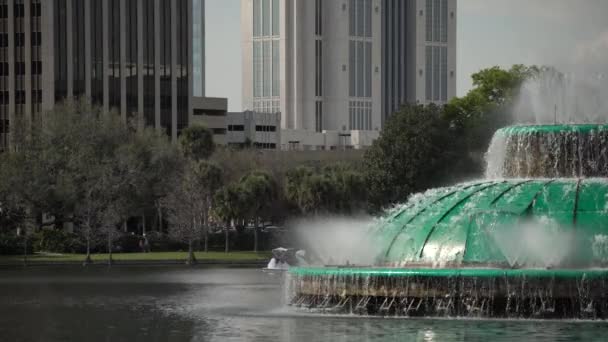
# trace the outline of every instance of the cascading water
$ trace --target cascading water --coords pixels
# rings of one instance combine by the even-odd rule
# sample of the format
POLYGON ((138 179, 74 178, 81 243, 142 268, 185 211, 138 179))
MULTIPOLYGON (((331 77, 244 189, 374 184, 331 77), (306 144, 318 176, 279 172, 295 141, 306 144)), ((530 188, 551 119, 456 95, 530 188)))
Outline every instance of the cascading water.
POLYGON ((608 125, 552 125, 550 126, 515 126, 499 130, 494 136, 486 156, 487 165, 486 178, 534 178, 547 177, 551 178, 562 177, 608 177, 608 125))
POLYGON ((404 205, 398 207, 380 221, 380 227, 365 241, 377 251, 374 265, 361 266, 293 268, 289 272, 291 305, 326 312, 339 312, 388 316, 440 316, 568 318, 608 319, 608 138, 608 125, 589 125, 514 126, 497 131, 487 154, 488 165, 485 179, 430 191, 414 196, 404 205))

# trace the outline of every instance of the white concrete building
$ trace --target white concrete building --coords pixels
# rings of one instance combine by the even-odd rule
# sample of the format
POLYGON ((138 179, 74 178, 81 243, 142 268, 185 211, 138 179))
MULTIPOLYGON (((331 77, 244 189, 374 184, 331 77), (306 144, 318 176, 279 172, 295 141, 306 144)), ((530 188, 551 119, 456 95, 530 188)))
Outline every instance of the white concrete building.
POLYGON ((229 112, 226 117, 227 130, 226 141, 228 145, 239 146, 245 146, 249 145, 256 148, 267 149, 298 150, 332 150, 359 149, 370 145, 378 136, 378 131, 326 131, 318 132, 311 130, 281 129, 281 113, 263 113, 251 111, 243 112, 229 112))
MULTIPOLYGON (((241 0, 243 63, 243 106, 245 110, 281 113, 281 128, 285 131, 305 131, 291 135, 295 142, 299 136, 308 136, 325 131, 338 132, 336 136, 354 136, 349 131, 364 131, 363 136, 377 136, 385 117, 405 102, 445 102, 455 95, 455 65, 456 0, 241 0)), ((282 134, 282 145, 290 142, 287 134, 282 134)), ((300 145, 323 145, 319 141, 300 145)), ((347 146, 359 145, 348 141, 347 146)))
POLYGON ((382 111, 383 121, 405 103, 415 103, 426 104, 430 103, 445 104, 456 95, 456 66, 457 0, 382 0, 383 21, 382 34, 382 49, 383 53, 382 68, 382 111))
POLYGON ((227 135, 226 137, 228 145, 239 146, 251 145, 253 147, 264 149, 279 149, 281 140, 280 141, 281 128, 280 130, 281 119, 279 113, 261 113, 249 111, 243 112, 229 112, 226 117, 227 121, 227 135))

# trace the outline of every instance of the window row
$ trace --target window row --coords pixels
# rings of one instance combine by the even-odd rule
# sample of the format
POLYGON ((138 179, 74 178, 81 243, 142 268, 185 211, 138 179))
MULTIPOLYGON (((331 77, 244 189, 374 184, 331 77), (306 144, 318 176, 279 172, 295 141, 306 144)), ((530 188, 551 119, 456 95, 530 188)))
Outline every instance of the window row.
POLYGON ((266 40, 262 41, 253 41, 253 89, 254 97, 263 97, 280 96, 280 61, 279 40, 266 40))
POLYGON ((256 125, 256 132, 276 132, 276 126, 270 125, 256 125))
MULTIPOLYGON (((31 61, 31 75, 38 75, 42 73, 42 61, 31 61)), ((15 75, 25 75, 25 62, 15 62, 14 67, 14 71, 15 75)), ((0 76, 9 76, 9 63, 3 62, 0 65, 0 76)))
POLYGON ((276 143, 262 143, 256 142, 252 144, 255 148, 262 149, 275 149, 277 148, 276 143))
POLYGON ((276 99, 271 99, 273 100, 254 100, 253 107, 253 111, 260 113, 279 113, 280 111, 280 101, 276 99))
POLYGON ((280 35, 280 22, 279 17, 280 9, 279 0, 253 0, 253 37, 276 36, 280 35))
MULTIPOLYGON (((15 90, 15 104, 26 104, 26 97, 25 99, 26 92, 23 90, 15 90)), ((32 90, 31 93, 32 98, 31 99, 32 103, 42 103, 42 90, 32 90)), ((9 100, 9 96, 8 91, 0 92, 0 105, 7 105, 9 100)))
MULTIPOLYGON (((25 7, 23 3, 15 3, 13 9, 13 14, 15 18, 20 18, 25 16, 25 7)), ((31 3, 30 12, 31 17, 41 17, 41 5, 39 2, 31 3)), ((0 5, 0 19, 8 18, 8 4, 0 5)))
POLYGON ((240 132, 244 131, 244 125, 228 125, 228 131, 233 131, 240 132))

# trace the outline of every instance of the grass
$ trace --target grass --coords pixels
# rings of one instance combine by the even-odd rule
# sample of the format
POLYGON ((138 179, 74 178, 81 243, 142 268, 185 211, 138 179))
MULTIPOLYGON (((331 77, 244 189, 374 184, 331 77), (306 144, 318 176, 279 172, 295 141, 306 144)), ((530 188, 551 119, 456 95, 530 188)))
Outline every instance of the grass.
MULTIPOLYGON (((246 262, 265 261, 269 259, 272 253, 268 252, 261 252, 257 253, 251 252, 233 252, 229 253, 219 252, 196 252, 195 255, 198 261, 217 261, 218 263, 227 262, 246 262)), ((188 252, 154 252, 152 253, 113 253, 112 257, 114 261, 133 262, 156 262, 183 261, 187 259, 188 252)), ((28 255, 28 262, 37 263, 37 262, 44 263, 63 263, 82 262, 85 258, 85 254, 37 254, 33 255, 28 255)), ((16 255, 14 256, 0 256, 0 264, 9 264, 22 263, 24 257, 16 255)), ((97 262, 107 261, 108 254, 91 254, 92 262, 99 261, 97 262)))

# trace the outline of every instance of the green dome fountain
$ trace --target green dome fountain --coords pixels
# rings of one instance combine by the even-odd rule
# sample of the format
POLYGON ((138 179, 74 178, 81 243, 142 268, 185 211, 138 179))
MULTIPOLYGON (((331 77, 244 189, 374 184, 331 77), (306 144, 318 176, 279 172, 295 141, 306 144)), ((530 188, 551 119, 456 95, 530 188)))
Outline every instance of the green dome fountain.
POLYGON ((330 311, 385 315, 420 315, 575 318, 606 318, 608 314, 608 190, 608 125, 556 125, 552 126, 518 126, 505 128, 496 133, 487 155, 488 165, 486 179, 428 191, 417 195, 382 219, 379 227, 370 238, 370 243, 378 250, 375 265, 360 267, 347 266, 339 267, 294 268, 289 271, 293 292, 292 303, 297 306, 330 311))

